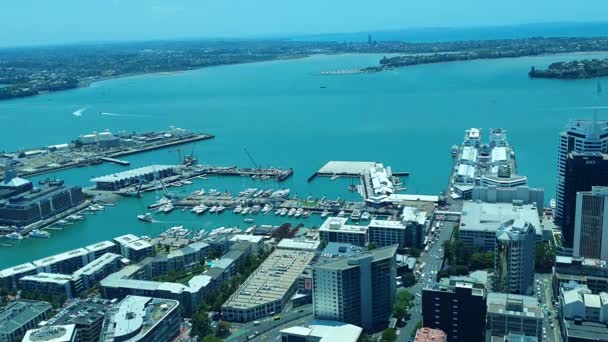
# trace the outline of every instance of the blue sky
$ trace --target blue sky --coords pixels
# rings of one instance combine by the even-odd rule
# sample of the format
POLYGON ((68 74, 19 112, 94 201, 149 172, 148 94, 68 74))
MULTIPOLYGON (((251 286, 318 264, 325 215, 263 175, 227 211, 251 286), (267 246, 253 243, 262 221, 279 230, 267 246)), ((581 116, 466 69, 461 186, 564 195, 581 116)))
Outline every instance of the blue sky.
POLYGON ((95 41, 134 40, 209 37, 247 37, 265 35, 309 34, 432 27, 488 26, 551 22, 580 22, 605 21, 608 10, 608 0, 584 0, 579 2, 570 0, 384 0, 380 1, 338 0, 3 0, 0 12, 0 46, 6 46, 95 41))

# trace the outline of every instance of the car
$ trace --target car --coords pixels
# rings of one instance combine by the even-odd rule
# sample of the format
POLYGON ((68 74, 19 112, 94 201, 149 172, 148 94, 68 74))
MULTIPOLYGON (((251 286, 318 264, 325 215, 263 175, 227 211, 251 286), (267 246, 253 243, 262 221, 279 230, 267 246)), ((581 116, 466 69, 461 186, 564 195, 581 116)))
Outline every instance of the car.
POLYGON ((256 326, 260 325, 260 321, 255 321, 254 320, 253 325, 256 326))
POLYGON ((396 331, 396 335, 399 335, 400 334, 400 330, 397 329, 396 331))
POLYGON ((277 315, 273 317, 273 320, 277 321, 275 320, 279 320, 282 318, 278 315, 277 315))

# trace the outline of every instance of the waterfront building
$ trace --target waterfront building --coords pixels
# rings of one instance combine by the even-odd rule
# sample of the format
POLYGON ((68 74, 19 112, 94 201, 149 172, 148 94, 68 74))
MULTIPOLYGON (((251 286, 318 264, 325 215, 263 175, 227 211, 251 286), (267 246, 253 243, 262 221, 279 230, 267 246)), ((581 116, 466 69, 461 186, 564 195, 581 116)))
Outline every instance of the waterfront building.
POLYGON ((58 313, 46 322, 46 326, 75 325, 77 333, 76 342, 95 342, 99 341, 104 320, 105 314, 111 305, 111 301, 99 299, 88 299, 84 300, 74 300, 70 302, 70 305, 64 308, 58 313))
POLYGON ((414 342, 446 342, 447 338, 446 334, 440 329, 433 329, 425 327, 417 329, 414 339, 414 342))
POLYGON ((41 293, 52 293, 58 295, 64 295, 66 299, 74 298, 74 293, 72 292, 71 275, 58 274, 52 273, 37 273, 39 274, 25 276, 19 279, 19 289, 26 291, 35 291, 41 293))
POLYGON ((113 239, 121 255, 133 262, 137 262, 141 260, 146 257, 154 256, 155 252, 154 247, 147 241, 139 237, 132 234, 127 234, 113 239))
POLYGON ((65 325, 45 326, 40 328, 28 330, 22 340, 22 342, 77 342, 77 331, 75 325, 71 324, 72 325, 65 325))
MULTIPOLYGON (((160 256, 153 258, 146 258, 139 263, 130 265, 117 272, 111 274, 100 281, 100 291, 103 298, 110 299, 116 298, 121 299, 128 295, 143 295, 152 297, 178 300, 186 315, 190 315, 196 310, 205 297, 235 274, 237 269, 251 254, 254 243, 240 242, 233 245, 230 251, 222 258, 214 262, 213 266, 189 280, 187 284, 151 281, 157 277, 174 269, 169 268, 176 264, 167 262, 167 256, 160 256)), ((183 249, 178 254, 185 257, 184 253, 201 257, 198 262, 202 261, 206 255, 206 243, 193 243, 194 247, 183 249)))
POLYGON ((47 319, 48 316, 52 309, 51 305, 45 302, 28 300, 19 300, 10 303, 0 311, 0 341, 7 342, 12 342, 17 340, 17 337, 24 336, 27 330, 34 328, 41 322, 47 319))
POLYGON ((313 267, 313 299, 314 315, 316 319, 333 320, 360 326, 367 330, 373 330, 385 327, 392 313, 396 287, 396 263, 395 259, 398 246, 394 245, 364 252, 345 258, 319 263, 313 267))
POLYGON ((140 182, 146 183, 150 183, 160 179, 161 179, 176 175, 175 166, 171 165, 153 165, 121 172, 109 175, 97 177, 90 180, 96 184, 96 190, 117 191, 121 189, 140 184, 140 182))
POLYGON ((578 192, 591 191, 593 186, 608 186, 608 155, 597 152, 572 152, 566 158, 564 179, 566 183, 561 187, 561 194, 557 195, 561 198, 555 213, 560 212, 560 216, 555 221, 562 229, 562 237, 564 244, 568 247, 572 248, 574 243, 574 235, 576 208, 576 198, 578 192))
POLYGON ((57 180, 47 181, 38 188, 34 188, 31 182, 15 176, 15 172, 11 170, 6 173, 4 181, 0 182, 0 225, 15 226, 26 226, 38 221, 47 219, 81 205, 85 200, 81 188, 77 186, 65 187, 63 181, 57 180))
POLYGON ((27 275, 36 274, 37 272, 36 266, 31 263, 26 263, 4 269, 0 271, 0 287, 6 289, 13 289, 17 287, 18 281, 20 278, 27 275))
POLYGON ((535 238, 537 242, 548 240, 552 239, 552 233, 550 228, 545 228, 542 224, 536 205, 530 204, 522 204, 521 202, 507 203, 484 203, 467 201, 463 202, 461 219, 459 229, 459 239, 471 248, 480 247, 485 251, 490 251, 494 250, 496 243, 496 232, 502 227, 512 225, 513 221, 520 220, 530 223, 535 231, 535 238))
POLYGON ((94 287, 103 279, 109 275, 121 269, 123 265, 121 256, 114 253, 105 253, 90 263, 74 272, 71 276, 71 280, 73 292, 77 294, 84 292, 94 287))
POLYGON ((521 220, 516 220, 509 226, 503 226, 496 232, 495 263, 495 277, 494 290, 500 292, 515 294, 533 294, 534 277, 535 257, 536 245, 534 227, 528 222, 521 220))
POLYGON ((439 283, 427 285, 422 292, 422 326, 443 330, 447 335, 447 341, 467 342, 472 341, 485 341, 487 303, 485 287, 481 284, 459 280, 445 278, 439 283))
POLYGON ((331 242, 348 243, 357 246, 365 247, 367 240, 367 233, 368 227, 366 226, 351 225, 347 224, 348 218, 344 217, 328 217, 319 229, 320 239, 327 242, 331 242))
POLYGON ((361 336, 362 332, 362 328, 351 324, 346 324, 341 322, 322 320, 314 320, 308 327, 298 326, 289 327, 280 331, 281 335, 281 342, 332 342, 336 341, 345 342, 357 342, 361 336))
POLYGON ((42 272, 49 273, 70 274, 81 268, 89 263, 89 251, 84 248, 80 248, 62 253, 45 258, 34 261, 32 263, 40 274, 42 272))
POLYGON ((297 279, 316 255, 316 249, 308 250, 295 249, 291 248, 285 249, 278 247, 245 281, 237 290, 222 306, 222 316, 226 321, 247 322, 276 313, 280 313, 297 289, 297 279))
POLYGON ((539 341, 542 340, 543 313, 536 298, 531 296, 527 296, 499 293, 488 293, 487 298, 487 322, 488 336, 507 337, 510 333, 514 333, 529 336, 535 336, 539 341))
POLYGON ((84 247, 89 253, 89 260, 92 261, 97 259, 103 255, 107 253, 118 253, 117 246, 111 242, 106 240, 84 247))
POLYGON ((608 261, 608 187, 596 187, 594 186, 591 191, 581 192, 577 193, 575 222, 573 252, 573 257, 583 257, 608 261))
POLYGON ((109 310, 108 314, 103 326, 102 335, 100 341, 109 342, 132 341, 170 341, 180 334, 180 306, 178 301, 174 300, 154 298, 139 296, 128 296, 109 310))
MULTIPOLYGON (((599 152, 606 153, 608 150, 608 121, 594 120, 575 120, 568 123, 564 131, 560 133, 558 155, 557 176, 555 221, 563 227, 566 222, 564 222, 568 215, 574 216, 574 208, 570 209, 570 213, 567 213, 566 202, 575 200, 573 196, 570 200, 566 194, 566 187, 573 179, 567 179, 568 159, 572 159, 572 152, 599 152)), ((572 239, 572 230, 564 232, 564 240, 571 245, 572 239)), ((580 172, 579 177, 582 179, 587 176, 580 172)), ((591 187, 584 189, 579 189, 576 191, 588 191, 591 187)), ((575 170, 570 170, 571 174, 575 173, 575 170)), ((590 184, 593 185, 603 185, 601 184, 590 184)), ((581 163, 580 159, 577 164, 581 163)))

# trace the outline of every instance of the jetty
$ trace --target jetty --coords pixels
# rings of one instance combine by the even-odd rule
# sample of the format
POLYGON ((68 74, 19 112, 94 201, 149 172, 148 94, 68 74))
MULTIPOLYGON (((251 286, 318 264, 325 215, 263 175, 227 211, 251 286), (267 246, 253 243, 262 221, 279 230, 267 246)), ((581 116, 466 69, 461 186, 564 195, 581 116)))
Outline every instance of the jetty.
POLYGON ((120 165, 126 166, 130 165, 130 162, 125 160, 123 160, 107 157, 101 157, 100 160, 107 162, 114 163, 120 165))

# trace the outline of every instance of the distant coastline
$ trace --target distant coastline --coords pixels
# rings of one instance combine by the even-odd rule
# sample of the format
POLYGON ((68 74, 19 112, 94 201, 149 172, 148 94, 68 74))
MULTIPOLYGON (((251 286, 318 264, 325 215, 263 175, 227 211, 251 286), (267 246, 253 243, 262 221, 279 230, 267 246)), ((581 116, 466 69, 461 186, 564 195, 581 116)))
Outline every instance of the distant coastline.
POLYGON ((527 75, 532 78, 542 78, 565 79, 583 79, 603 77, 608 76, 608 58, 604 59, 594 59, 576 60, 569 62, 561 62, 553 63, 546 69, 537 69, 533 66, 527 75))

